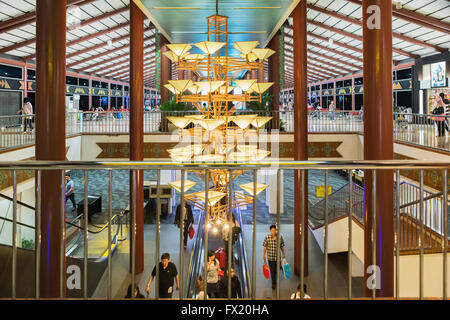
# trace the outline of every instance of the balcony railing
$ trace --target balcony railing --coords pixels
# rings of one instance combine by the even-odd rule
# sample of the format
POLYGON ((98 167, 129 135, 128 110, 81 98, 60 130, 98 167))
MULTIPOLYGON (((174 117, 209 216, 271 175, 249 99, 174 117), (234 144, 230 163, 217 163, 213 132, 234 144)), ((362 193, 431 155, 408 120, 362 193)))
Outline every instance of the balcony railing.
MULTIPOLYGON (((325 183, 324 190, 328 190, 330 172, 334 170, 346 171, 348 175, 348 186, 352 186, 353 170, 361 170, 375 177, 380 172, 391 172, 396 181, 400 181, 401 170, 417 170, 421 173, 419 183, 410 190, 406 187, 402 190, 399 183, 392 185, 392 191, 395 195, 394 221, 382 221, 394 225, 395 290, 393 298, 400 298, 400 286, 402 281, 418 281, 419 289, 413 296, 422 299, 428 297, 424 294, 425 280, 425 268, 424 259, 427 242, 431 235, 428 229, 433 229, 433 237, 441 237, 439 254, 442 254, 442 276, 426 273, 427 277, 437 277, 442 280, 442 298, 447 299, 447 291, 448 211, 448 172, 450 162, 436 161, 359 161, 342 162, 308 161, 301 162, 291 161, 235 163, 192 163, 152 162, 49 162, 26 161, 22 162, 0 162, 0 170, 11 172, 13 179, 13 199, 11 223, 12 227, 12 285, 11 298, 17 298, 17 254, 18 198, 17 171, 28 170, 34 171, 36 178, 36 200, 41 198, 42 172, 50 170, 55 171, 80 170, 84 171, 84 199, 85 217, 87 213, 89 175, 91 171, 98 170, 108 173, 107 183, 109 204, 107 226, 108 236, 107 248, 111 248, 112 223, 112 193, 113 175, 122 170, 131 172, 131 186, 135 189, 138 170, 156 172, 156 190, 157 206, 155 240, 155 247, 147 252, 155 252, 154 261, 159 261, 160 248, 161 180, 161 170, 178 170, 183 178, 189 170, 204 171, 205 186, 209 185, 209 171, 217 169, 230 170, 244 170, 252 173, 255 191, 260 174, 265 170, 273 170, 277 173, 276 196, 276 222, 279 231, 281 226, 281 171, 298 170, 301 180, 301 199, 308 190, 304 178, 309 170, 317 170, 323 176, 325 183), (406 232, 402 216, 404 212, 417 204, 416 214, 412 215, 408 214, 408 219, 414 220, 417 231, 416 235, 419 260, 419 277, 413 280, 409 274, 407 279, 400 274, 402 245, 402 237, 406 232), (439 170, 442 174, 442 193, 433 197, 441 200, 433 204, 439 208, 426 210, 431 195, 425 192, 424 172, 428 170, 439 170), (416 204, 410 202, 408 198, 412 193, 416 204), (439 219, 439 223, 433 222, 431 219, 439 219), (428 218, 428 212, 434 214, 428 218)), ((324 193, 324 205, 319 207, 323 217, 324 236, 322 298, 329 299, 329 277, 336 276, 328 271, 328 243, 331 206, 328 192, 324 193)), ((361 196, 360 191, 350 187, 344 192, 339 192, 340 201, 348 201, 348 228, 343 236, 348 239, 348 251, 352 253, 354 233, 352 219, 360 219, 354 211, 355 199, 361 196)), ((258 287, 256 280, 256 270, 262 266, 255 260, 258 244, 253 234, 250 248, 252 249, 251 272, 248 277, 251 298, 255 300, 258 287)), ((134 204, 130 213, 130 238, 133 244, 129 253, 132 261, 131 285, 133 293, 136 278, 134 264, 136 236, 135 232, 136 214, 134 204)), ((107 298, 111 299, 111 281, 112 251, 108 250, 104 256, 108 258, 107 298)), ((41 226, 36 223, 35 254, 39 258, 41 226)), ((88 241, 84 241, 84 278, 83 285, 87 285, 87 259, 88 241)), ((300 255, 300 285, 303 286, 305 280, 303 275, 304 255, 300 255)), ((276 299, 280 299, 280 268, 277 267, 276 299)), ((61 269, 60 280, 60 291, 63 298, 66 273, 61 269)), ((185 266, 180 265, 180 278, 183 288, 188 278, 185 274, 185 266)), ((201 248, 196 248, 204 254, 197 258, 204 259, 208 250, 208 242, 204 241, 201 248)), ((347 298, 352 299, 352 276, 347 276, 348 288, 347 298)), ((61 198, 60 212, 55 212, 65 221, 64 198, 61 198)), ((256 233, 256 217, 259 211, 253 205, 253 233, 256 233)), ((373 183, 372 204, 373 206, 378 192, 377 184, 373 183)), ((348 254, 348 275, 352 275, 352 254, 348 254)), ((182 249, 183 228, 180 228, 180 262, 184 253, 182 249)), ((374 237, 370 245, 372 250, 376 250, 380 240, 374 237)), ((36 206, 35 219, 39 221, 41 210, 39 201, 36 206)), ((377 234, 377 224, 379 220, 374 218, 372 222, 373 234, 377 234)), ((306 213, 302 205, 299 214, 299 221, 303 221, 306 213)), ((376 300, 377 288, 374 284, 370 289, 372 294, 372 298, 376 300)), ((40 282, 36 276, 35 287, 38 299, 40 282)), ((64 247, 66 233, 61 233, 60 245, 64 247)), ((36 275, 40 272, 40 260, 36 259, 36 275)), ((180 290, 180 299, 188 299, 184 291, 180 290)), ((83 227, 87 238, 88 225, 85 219, 83 227)), ((300 252, 304 252, 304 242, 301 236, 300 252)), ((258 194, 253 194, 253 203, 258 203, 258 194)), ((277 266, 281 266, 280 254, 277 255, 277 266)), ((64 175, 61 174, 61 190, 64 185, 64 175)), ((83 292, 84 298, 89 298, 86 288, 83 292)), ((181 183, 181 194, 184 195, 184 184, 181 183)), ((276 243, 280 252, 280 237, 276 243)), ((204 219, 203 223, 206 229, 208 219, 204 219)), ((376 266, 375 254, 371 263, 376 266)), ((293 242, 288 242, 287 246, 294 246, 293 242)), ((204 195, 208 199, 207 187, 204 195)), ((156 282, 160 274, 157 270, 156 282)), ((234 187, 230 183, 231 191, 234 187)))
MULTIPOLYGON (((423 115, 417 114, 393 113, 394 141, 440 150, 450 151, 450 136, 447 130, 450 124, 450 116, 423 115)), ((70 136, 76 134, 129 134, 129 111, 102 111, 100 112, 85 112, 67 113, 66 118, 66 134, 70 136)), ((353 111, 331 111, 308 111, 308 133, 351 133, 364 134, 363 114, 353 111)), ((0 150, 29 145, 34 143, 34 131, 24 127, 27 120, 25 116, 2 116, 0 120, 0 150)), ((252 114, 257 114, 261 116, 270 116, 274 119, 279 119, 279 125, 272 120, 262 129, 269 131, 276 129, 283 133, 294 133, 294 111, 238 111, 235 115, 252 114)), ((162 132, 161 128, 166 127, 161 124, 167 116, 181 116, 198 113, 194 111, 149 111, 144 113, 144 122, 143 126, 145 134, 158 133, 162 132)), ((28 120, 33 128, 35 120, 33 114, 28 120)), ((169 123, 168 128, 169 133, 177 129, 169 123)))

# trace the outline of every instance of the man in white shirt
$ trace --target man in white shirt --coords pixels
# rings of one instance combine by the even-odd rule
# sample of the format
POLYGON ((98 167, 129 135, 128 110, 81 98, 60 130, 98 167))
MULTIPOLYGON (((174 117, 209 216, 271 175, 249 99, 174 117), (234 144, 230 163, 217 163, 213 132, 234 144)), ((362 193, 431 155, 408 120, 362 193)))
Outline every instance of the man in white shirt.
POLYGON ((24 98, 24 102, 23 107, 16 113, 18 114, 22 112, 25 117, 24 118, 24 133, 27 133, 27 128, 29 125, 30 129, 30 133, 32 133, 33 128, 32 126, 32 122, 33 108, 31 103, 30 103, 28 98, 24 98))

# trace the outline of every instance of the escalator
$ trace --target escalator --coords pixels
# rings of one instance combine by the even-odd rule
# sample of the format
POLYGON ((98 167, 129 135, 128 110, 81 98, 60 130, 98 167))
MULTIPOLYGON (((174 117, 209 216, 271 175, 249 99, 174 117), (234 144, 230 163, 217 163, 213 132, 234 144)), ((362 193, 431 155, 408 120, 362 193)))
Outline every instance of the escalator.
MULTIPOLYGON (((35 291, 35 227, 29 224, 24 223, 17 218, 17 237, 22 241, 18 241, 17 256, 16 285, 18 298, 32 298, 36 296, 35 291)), ((107 267, 108 253, 107 240, 102 242, 102 238, 107 239, 108 231, 108 224, 101 226, 89 225, 88 232, 88 296, 92 296, 99 282, 107 267)), ((13 215, 8 213, 12 206, 13 199, 0 193, 0 198, 8 209, 5 215, 0 217, 0 284, 0 298, 6 298, 11 297, 12 277, 12 236, 11 232, 13 220, 7 217, 13 215)), ((83 214, 72 218, 66 218, 66 244, 65 248, 66 258, 66 267, 75 266, 79 267, 81 279, 83 279, 84 253, 84 229, 81 225, 83 214)), ((122 236, 122 225, 121 221, 122 215, 113 215, 112 220, 111 255, 115 252, 122 236)), ((17 201, 18 212, 32 216, 34 221, 35 208, 21 201, 17 201)), ((66 288, 66 297, 71 298, 79 298, 83 296, 84 288, 81 280, 81 287, 73 289, 66 288)))
MULTIPOLYGON (((184 296, 186 298, 196 298, 198 294, 196 283, 199 276, 203 278, 204 272, 204 241, 205 230, 204 225, 204 212, 202 212, 199 218, 197 231, 191 253, 188 271, 186 290, 184 296)), ((242 298, 251 298, 251 289, 249 269, 244 240, 241 228, 237 241, 234 243, 232 252, 233 252, 234 265, 235 273, 239 280, 241 287, 242 298)), ((209 231, 208 238, 208 250, 215 250, 219 247, 223 247, 223 241, 220 232, 214 235, 209 231)), ((234 213, 240 226, 242 226, 242 216, 238 207, 234 212, 234 213)))

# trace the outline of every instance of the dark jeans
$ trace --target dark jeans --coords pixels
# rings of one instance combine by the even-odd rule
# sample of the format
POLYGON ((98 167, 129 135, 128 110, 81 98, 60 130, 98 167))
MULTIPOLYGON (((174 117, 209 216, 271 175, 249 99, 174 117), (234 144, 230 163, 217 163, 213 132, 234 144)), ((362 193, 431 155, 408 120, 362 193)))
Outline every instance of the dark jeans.
POLYGON ((277 261, 274 261, 268 260, 268 263, 271 277, 272 283, 272 285, 276 285, 277 273, 277 261))
POLYGON ((436 121, 437 126, 438 130, 438 136, 440 136, 440 137, 445 135, 445 130, 446 124, 445 126, 445 121, 436 121))
POLYGON ((33 130, 32 123, 32 119, 25 119, 24 126, 24 132, 28 131, 27 130, 28 125, 29 126, 31 131, 33 130))
POLYGON ((189 225, 188 224, 184 224, 184 246, 188 245, 187 244, 188 236, 189 229, 189 225))
MULTIPOLYGON (((207 296, 210 298, 218 298, 218 292, 219 292, 218 288, 218 284, 217 282, 215 283, 207 283, 207 296)), ((219 295, 220 297, 220 294, 219 295)))
POLYGON ((76 204, 74 196, 74 193, 71 194, 65 197, 65 204, 69 198, 70 199, 72 203, 74 211, 76 208, 76 204))

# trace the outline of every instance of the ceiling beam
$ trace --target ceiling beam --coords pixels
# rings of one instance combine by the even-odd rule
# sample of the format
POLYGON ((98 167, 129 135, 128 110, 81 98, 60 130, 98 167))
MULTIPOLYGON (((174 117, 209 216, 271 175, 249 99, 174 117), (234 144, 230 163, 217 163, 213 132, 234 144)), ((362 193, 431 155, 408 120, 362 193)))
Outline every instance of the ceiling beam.
MULTIPOLYGON (((450 24, 435 18, 431 17, 403 8, 397 9, 395 4, 392 5, 393 17, 394 17, 413 23, 438 31, 445 33, 450 33, 450 24)), ((347 0, 345 1, 353 3, 357 5, 362 5, 362 2, 359 0, 347 0)))
MULTIPOLYGON (((120 72, 113 74, 109 75, 109 74, 105 76, 109 78, 119 77, 127 75, 129 75, 129 72, 130 66, 128 66, 125 68, 120 72)), ((152 62, 145 65, 144 64, 144 70, 153 70, 157 69, 154 67, 156 66, 154 62, 152 62), (147 68, 145 68, 145 67, 149 67, 147 68)))
MULTIPOLYGON (((358 41, 363 42, 363 37, 342 30, 337 28, 333 27, 308 19, 308 23, 315 26, 322 28, 329 31, 334 32, 353 39, 358 41)), ((410 53, 399 49, 393 48, 393 52, 395 52, 402 55, 413 59, 417 59, 421 57, 420 56, 413 54, 410 53)))
POLYGON ((354 68, 354 69, 358 70, 362 70, 363 67, 347 62, 341 60, 328 55, 322 54, 315 51, 309 50, 308 51, 309 54, 313 54, 323 58, 325 58, 334 62, 342 64, 348 67, 354 68))
MULTIPOLYGON (((36 21, 36 11, 32 11, 5 21, 0 22, 0 33, 4 33, 33 23, 36 21)), ((91 3, 97 0, 67 0, 67 7, 75 5, 80 7, 91 3)))
MULTIPOLYGON (((128 49, 130 45, 129 43, 126 44, 116 48, 100 53, 96 54, 80 60, 74 62, 67 65, 68 68, 72 68, 77 65, 91 61, 95 59, 100 58, 109 54, 111 54, 121 50, 128 49)), ((144 42, 149 41, 155 39, 155 34, 151 36, 144 39, 144 42)))
MULTIPOLYGON (((125 22, 125 23, 120 24, 110 28, 105 29, 89 35, 70 41, 66 43, 66 47, 69 47, 94 38, 110 33, 115 31, 129 26, 129 22, 125 22)), ((21 59, 24 61, 27 61, 35 58, 36 54, 32 54, 21 59)), ((12 46, 8 47, 6 47, 2 49, 0 49, 0 53, 11 51, 11 50, 7 48, 11 48, 12 46)), ((17 50, 17 48, 23 47, 23 45, 17 44, 13 46, 15 46, 17 50)), ((31 44, 35 42, 35 39, 31 39, 32 41, 31 43, 25 44, 27 45, 31 44)), ((28 40, 21 43, 29 42, 31 40, 28 40)))
MULTIPOLYGON (((91 64, 91 65, 78 69, 77 70, 78 72, 85 71, 89 69, 90 69, 101 66, 107 63, 113 62, 124 57, 128 57, 129 56, 129 52, 125 52, 127 53, 124 53, 108 59, 106 59, 100 62, 91 64)), ((149 52, 144 53, 145 56, 147 56, 155 51, 154 46, 155 48, 155 43, 149 45, 144 47, 144 50, 148 49, 153 48, 153 50, 149 52)), ((88 73, 92 74, 109 69, 110 68, 114 66, 107 66, 104 68, 100 68, 92 70, 88 73)))
MULTIPOLYGON (((81 50, 76 51, 70 54, 66 55, 66 59, 69 59, 81 54, 82 54, 99 49, 99 47, 107 46, 109 41, 105 41, 105 42, 91 46, 81 50)), ((128 40, 130 36, 131 35, 127 34, 126 35, 116 38, 111 39, 112 42, 119 42, 124 40, 128 40)), ((145 29, 144 28, 144 33, 147 32, 154 30, 155 28, 152 24, 151 26, 145 29)))
MULTIPOLYGON (((125 71, 129 70, 129 65, 125 65, 127 66, 122 66, 118 69, 113 70, 100 73, 97 73, 97 75, 101 77, 104 76, 111 77, 117 74, 119 74, 125 71)), ((155 59, 151 59, 151 60, 145 64, 144 63, 144 67, 154 64, 155 64, 155 59)))
MULTIPOLYGON (((351 23, 360 27, 362 27, 362 23, 360 20, 344 15, 322 8, 316 6, 308 3, 307 7, 313 10, 341 20, 351 23)), ((447 51, 447 49, 434 45, 409 37, 400 34, 393 31, 392 34, 395 38, 415 44, 421 46, 430 48, 438 52, 443 52, 447 51)))

